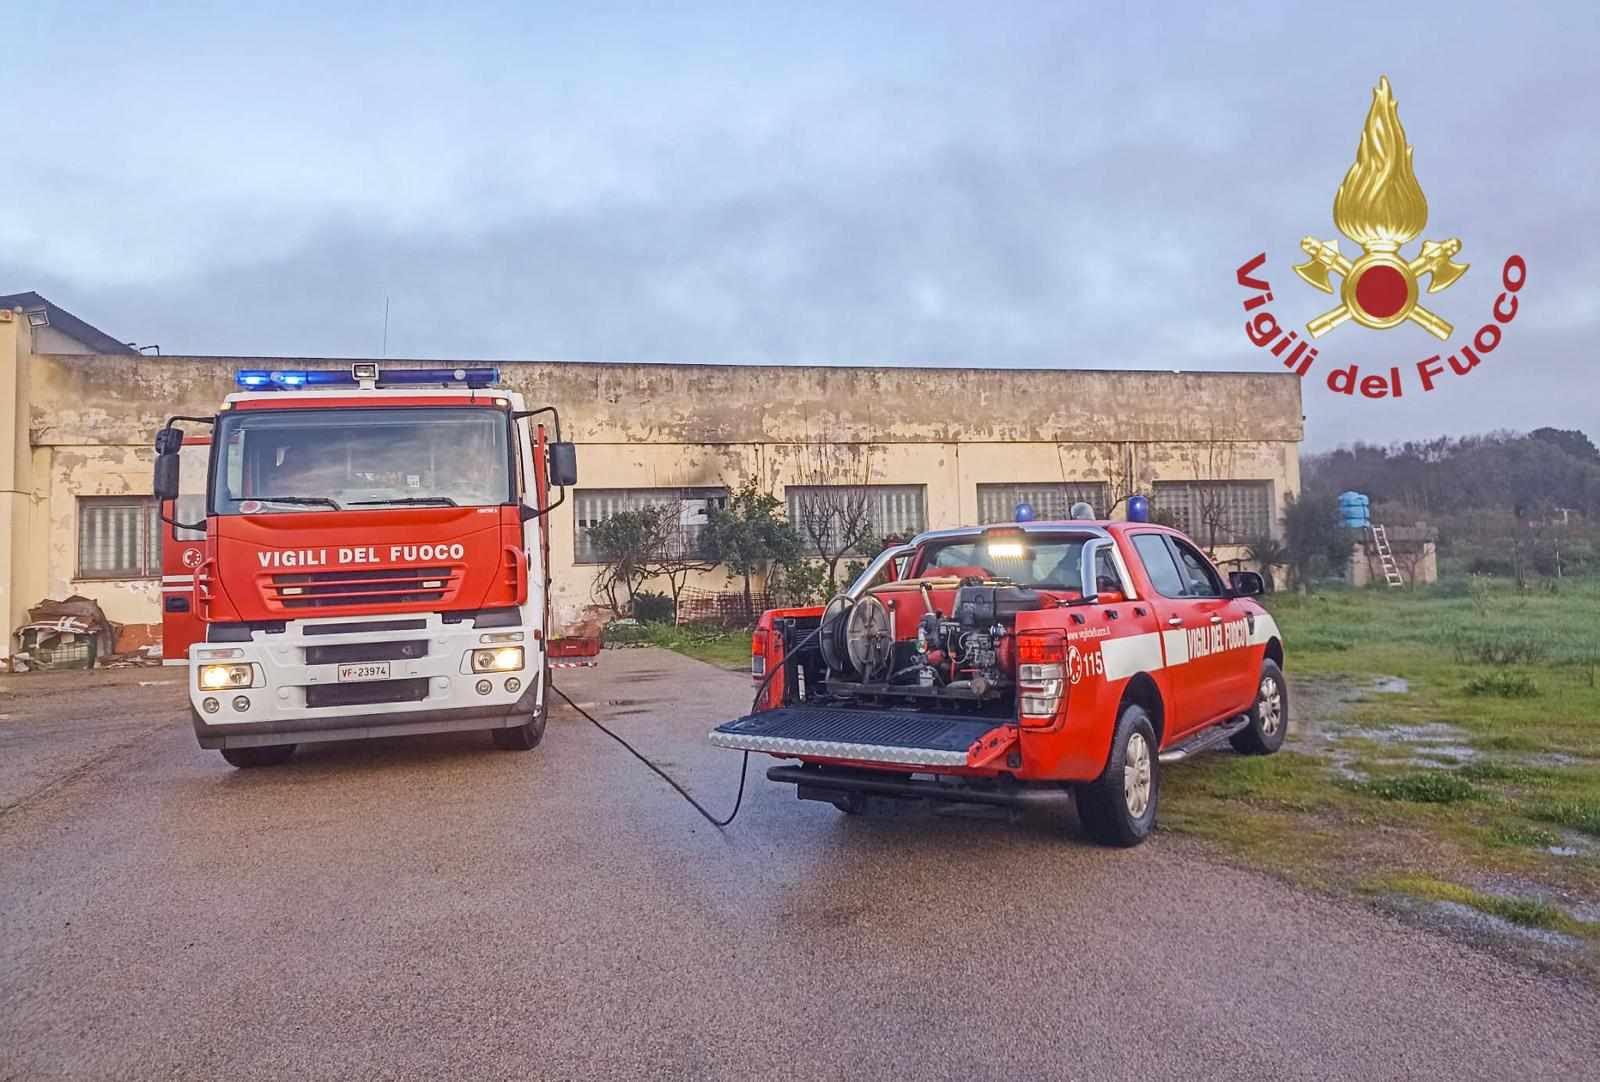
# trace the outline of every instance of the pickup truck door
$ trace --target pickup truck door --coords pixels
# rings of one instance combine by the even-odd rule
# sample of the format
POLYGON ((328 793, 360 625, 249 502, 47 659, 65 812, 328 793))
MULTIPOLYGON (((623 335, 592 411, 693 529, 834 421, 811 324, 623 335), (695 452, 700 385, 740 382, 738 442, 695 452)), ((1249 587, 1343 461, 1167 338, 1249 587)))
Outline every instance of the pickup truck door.
MULTIPOLYGON (((1252 699, 1257 676, 1248 662, 1246 616, 1229 592, 1217 570, 1199 550, 1182 538, 1168 534, 1165 539, 1171 547, 1185 582, 1185 593, 1190 607, 1185 616, 1186 640, 1179 649, 1187 648, 1187 659, 1181 667, 1190 670, 1184 683, 1193 684, 1199 703, 1203 704, 1201 724, 1244 711, 1252 699)), ((1170 650, 1166 661, 1170 668, 1176 660, 1170 650)))
POLYGON ((1164 745, 1207 721, 1214 699, 1205 685, 1204 674, 1187 665, 1189 627, 1208 622, 1209 615, 1198 611, 1196 600, 1188 596, 1188 581, 1164 532, 1150 531, 1130 534, 1133 549, 1154 591, 1148 599, 1155 614, 1162 641, 1164 691, 1167 696, 1167 721, 1164 745))

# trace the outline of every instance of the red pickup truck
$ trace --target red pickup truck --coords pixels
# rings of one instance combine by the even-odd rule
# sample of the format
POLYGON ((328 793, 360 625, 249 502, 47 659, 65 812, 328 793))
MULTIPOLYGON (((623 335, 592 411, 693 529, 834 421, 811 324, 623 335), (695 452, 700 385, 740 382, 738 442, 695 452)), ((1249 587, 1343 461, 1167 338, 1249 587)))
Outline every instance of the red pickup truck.
POLYGON ((1244 754, 1271 754, 1284 740, 1289 711, 1281 637, 1273 618, 1254 600, 1265 584, 1250 570, 1223 577, 1195 544, 1176 530, 1147 522, 1019 522, 930 532, 880 554, 848 590, 822 607, 771 610, 762 615, 752 639, 752 673, 759 686, 755 712, 712 731, 711 743, 799 761, 770 768, 769 779, 796 784, 798 795, 859 814, 873 797, 1018 805, 1075 795, 1079 819, 1097 842, 1136 845, 1155 828, 1161 767, 1225 740, 1244 754))

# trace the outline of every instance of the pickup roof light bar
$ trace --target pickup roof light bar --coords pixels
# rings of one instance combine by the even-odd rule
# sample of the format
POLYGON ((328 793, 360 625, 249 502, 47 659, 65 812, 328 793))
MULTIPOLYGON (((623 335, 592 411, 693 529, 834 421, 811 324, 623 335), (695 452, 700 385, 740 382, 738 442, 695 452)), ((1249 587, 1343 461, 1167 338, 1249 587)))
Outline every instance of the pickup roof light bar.
POLYGON ((236 375, 237 385, 247 389, 291 390, 312 387, 340 387, 463 384, 469 387, 486 387, 499 381, 499 370, 495 367, 478 368, 426 369, 399 368, 381 371, 375 363, 356 363, 347 371, 307 370, 241 370, 236 375))

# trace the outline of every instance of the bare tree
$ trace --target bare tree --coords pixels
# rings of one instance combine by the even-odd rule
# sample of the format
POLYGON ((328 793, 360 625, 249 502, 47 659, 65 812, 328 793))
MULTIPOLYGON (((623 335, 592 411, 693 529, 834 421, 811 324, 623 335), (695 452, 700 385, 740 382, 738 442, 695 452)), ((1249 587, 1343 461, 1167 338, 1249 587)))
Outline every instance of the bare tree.
POLYGON ((1196 526, 1202 535, 1208 554, 1213 560, 1220 541, 1233 538, 1237 532, 1228 503, 1228 487, 1223 483, 1233 478, 1236 461, 1236 447, 1233 439, 1213 428, 1204 440, 1196 442, 1188 454, 1194 477, 1195 508, 1196 526))
POLYGON ((793 523, 806 545, 826 567, 829 592, 837 587, 839 563, 848 555, 861 552, 873 533, 871 492, 868 486, 871 475, 871 448, 866 446, 817 441, 807 443, 801 450, 798 472, 800 487, 794 503, 793 523))
MULTIPOLYGON (((1105 487, 1107 503, 1105 507, 1096 509, 1101 518, 1109 519, 1118 508, 1139 491, 1136 473, 1134 445, 1128 441, 1099 445, 1096 450, 1099 469, 1095 471, 1106 478, 1105 487)), ((1057 451, 1063 484, 1069 484, 1064 458, 1064 446, 1058 443, 1057 451)))

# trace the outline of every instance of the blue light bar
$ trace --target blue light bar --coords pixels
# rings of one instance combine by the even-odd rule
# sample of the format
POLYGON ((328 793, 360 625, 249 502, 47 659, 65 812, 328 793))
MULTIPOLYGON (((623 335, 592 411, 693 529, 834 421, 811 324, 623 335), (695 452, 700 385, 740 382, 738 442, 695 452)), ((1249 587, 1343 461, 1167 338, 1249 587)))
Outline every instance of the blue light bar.
POLYGON ((484 368, 424 369, 393 369, 381 372, 378 381, 380 385, 406 385, 464 383, 470 386, 486 386, 499 380, 499 368, 484 368))
MULTIPOLYGON (((284 370, 241 370, 236 375, 237 385, 247 389, 295 389, 303 387, 330 386, 356 387, 361 383, 350 371, 284 370)), ((424 369, 393 369, 380 373, 377 380, 378 385, 419 385, 464 384, 470 387, 484 387, 499 381, 498 367, 482 368, 424 369)))

